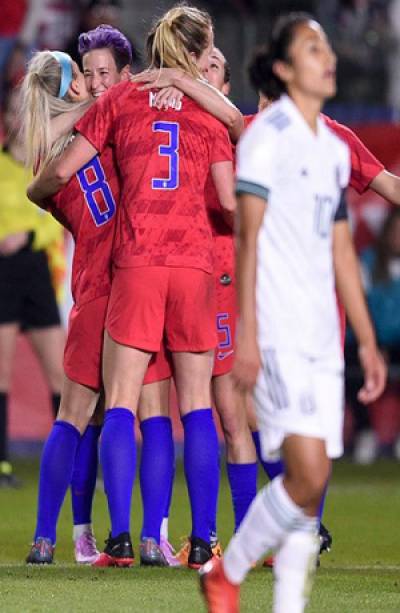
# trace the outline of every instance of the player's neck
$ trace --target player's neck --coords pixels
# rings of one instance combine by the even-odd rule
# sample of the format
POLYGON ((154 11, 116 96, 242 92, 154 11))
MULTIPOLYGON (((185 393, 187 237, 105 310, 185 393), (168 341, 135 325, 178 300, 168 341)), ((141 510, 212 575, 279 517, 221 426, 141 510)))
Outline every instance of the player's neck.
POLYGON ((297 107, 299 111, 310 128, 314 133, 317 133, 318 118, 321 111, 324 102, 319 99, 314 97, 306 96, 300 92, 292 92, 290 96, 293 102, 297 107))

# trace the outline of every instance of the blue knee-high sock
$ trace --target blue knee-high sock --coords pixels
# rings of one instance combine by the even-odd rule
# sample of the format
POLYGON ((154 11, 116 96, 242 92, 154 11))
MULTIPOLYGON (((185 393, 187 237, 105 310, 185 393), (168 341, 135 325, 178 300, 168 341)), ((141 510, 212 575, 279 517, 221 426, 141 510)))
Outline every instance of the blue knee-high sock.
POLYGON ((107 498, 111 524, 111 536, 115 537, 124 532, 130 532, 130 513, 136 465, 136 448, 134 432, 134 415, 127 409, 118 407, 106 411, 100 444, 100 459, 102 467, 105 491, 107 498))
POLYGON ((284 463, 280 460, 272 462, 266 461, 262 458, 261 449, 260 436, 258 431, 254 431, 256 432, 252 432, 252 435, 258 459, 262 465, 265 472, 270 480, 272 480, 277 476, 284 473, 284 463))
POLYGON ((169 417, 157 416, 142 421, 140 425, 142 436, 142 450, 140 470, 140 482, 143 505, 143 522, 141 538, 152 537, 159 543, 160 537, 161 524, 170 494, 174 468, 174 446, 171 421, 169 417))
POLYGON ((227 471, 231 492, 234 512, 235 524, 235 532, 237 531, 251 503, 257 495, 257 462, 240 464, 227 463, 227 471))
POLYGON ((175 448, 173 439, 172 438, 173 450, 173 456, 172 471, 170 477, 170 482, 168 496, 166 502, 165 509, 164 507, 163 519, 168 519, 170 514, 170 509, 172 500, 173 488, 175 476, 176 469, 175 458, 175 448))
POLYGON ((92 506, 97 476, 98 460, 98 441, 102 426, 88 425, 80 440, 77 450, 71 483, 71 496, 74 525, 89 524, 91 523, 92 506))
POLYGON ((54 545, 56 541, 56 528, 59 515, 66 493, 71 481, 76 452, 80 438, 80 433, 74 426, 67 422, 59 420, 54 422, 52 429, 44 447, 41 460, 40 473, 38 503, 37 524, 34 538, 41 537, 49 538, 54 545))
POLYGON ((320 504, 318 511, 318 518, 320 523, 321 523, 325 505, 327 492, 329 483, 329 480, 328 480, 324 489, 324 491, 321 499, 320 504))
POLYGON ((219 450, 217 434, 211 408, 193 410, 182 418, 184 433, 184 467, 191 507, 192 517, 192 535, 210 543, 210 525, 216 514, 219 485, 219 450))

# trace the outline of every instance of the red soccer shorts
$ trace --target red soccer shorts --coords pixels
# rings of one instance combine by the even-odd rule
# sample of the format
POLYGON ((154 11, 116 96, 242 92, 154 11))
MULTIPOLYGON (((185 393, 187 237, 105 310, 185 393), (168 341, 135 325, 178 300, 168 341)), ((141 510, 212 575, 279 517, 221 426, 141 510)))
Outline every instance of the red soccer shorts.
MULTIPOLYGON (((73 306, 70 314, 67 340, 64 352, 64 368, 66 376, 71 380, 99 391, 102 385, 101 367, 104 329, 108 303, 108 295, 89 302, 79 307, 73 306)), ((163 344, 159 352, 152 356, 143 384, 156 382, 170 377, 172 372, 170 363, 167 359, 163 344)))
POLYGON ((237 311, 235 282, 232 274, 225 273, 220 274, 216 277, 217 311, 216 322, 218 337, 218 345, 215 354, 213 371, 212 376, 220 376, 228 373, 232 370, 234 359, 234 347, 236 328, 237 311))
POLYGON ((69 318, 68 334, 64 352, 64 371, 68 378, 82 385, 98 390, 101 386, 101 367, 104 325, 108 302, 108 296, 103 296, 78 307, 74 305, 71 310, 69 318))
POLYGON ((164 336, 169 350, 177 352, 204 352, 215 348, 217 341, 215 326, 215 282, 213 276, 198 269, 188 268, 158 267, 145 267, 115 268, 106 323, 107 331, 116 342, 147 351, 157 352, 164 336))

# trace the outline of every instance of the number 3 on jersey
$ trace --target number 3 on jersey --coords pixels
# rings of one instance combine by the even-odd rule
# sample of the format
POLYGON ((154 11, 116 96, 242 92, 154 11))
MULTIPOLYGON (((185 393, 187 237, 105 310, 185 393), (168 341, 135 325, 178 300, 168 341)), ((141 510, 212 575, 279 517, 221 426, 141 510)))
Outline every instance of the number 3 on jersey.
POLYGON ((153 132, 163 132, 169 134, 169 141, 168 145, 160 145, 158 150, 160 156, 165 156, 169 158, 169 165, 168 178, 152 178, 152 189, 157 190, 173 190, 179 187, 179 123, 159 121, 152 124, 153 132))
POLYGON ((101 226, 108 222, 114 216, 116 209, 115 201, 110 187, 108 183, 102 166, 99 157, 96 156, 78 171, 77 176, 80 186, 84 194, 86 202, 88 206, 96 226, 101 226), (90 180, 91 175, 94 179, 90 180))

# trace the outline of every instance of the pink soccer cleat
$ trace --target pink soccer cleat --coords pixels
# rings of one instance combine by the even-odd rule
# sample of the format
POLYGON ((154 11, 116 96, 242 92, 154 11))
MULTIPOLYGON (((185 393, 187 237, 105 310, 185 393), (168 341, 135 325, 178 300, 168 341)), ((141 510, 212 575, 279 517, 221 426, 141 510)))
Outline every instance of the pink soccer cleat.
POLYGON ((160 544, 160 548, 167 562, 169 567, 180 567, 181 563, 176 556, 176 553, 170 542, 165 538, 161 535, 160 544))
POLYGON ((75 540, 75 561, 79 564, 91 564, 95 562, 99 557, 100 553, 97 549, 95 535, 91 532, 84 532, 80 537, 75 540))

